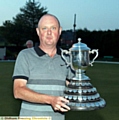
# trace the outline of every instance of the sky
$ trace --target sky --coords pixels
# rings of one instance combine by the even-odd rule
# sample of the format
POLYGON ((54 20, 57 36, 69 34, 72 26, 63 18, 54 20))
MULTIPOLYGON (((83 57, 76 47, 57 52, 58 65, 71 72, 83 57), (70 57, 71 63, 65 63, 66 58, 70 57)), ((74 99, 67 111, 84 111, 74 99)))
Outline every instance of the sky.
MULTIPOLYGON (((75 29, 82 29, 86 28, 89 30, 112 30, 119 29, 119 0, 34 0, 40 2, 42 7, 47 7, 47 12, 53 14, 58 17, 59 20, 64 31, 65 30, 73 29, 74 20, 74 16, 76 13, 76 25, 75 29)), ((13 16, 14 18, 19 12, 20 14, 20 8, 24 7, 26 3, 27 0, 0 0, 0 27, 6 19, 7 20, 13 20, 13 16)))

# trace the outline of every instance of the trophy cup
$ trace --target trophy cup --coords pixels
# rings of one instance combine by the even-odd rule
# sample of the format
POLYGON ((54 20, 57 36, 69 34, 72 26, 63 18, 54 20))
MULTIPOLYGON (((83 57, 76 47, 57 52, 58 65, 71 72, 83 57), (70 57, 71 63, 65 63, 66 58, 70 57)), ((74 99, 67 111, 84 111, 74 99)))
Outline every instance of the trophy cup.
POLYGON ((67 105, 72 109, 70 110, 85 111, 99 109, 105 107, 106 103, 104 99, 102 99, 96 89, 90 82, 90 78, 86 75, 85 74, 87 67, 91 65, 92 66, 94 61, 98 56, 98 51, 99 50, 95 49, 91 51, 89 47, 87 47, 87 45, 83 43, 81 43, 81 38, 79 38, 78 41, 78 43, 73 44, 73 46, 68 50, 70 51, 64 50, 62 52, 62 56, 66 63, 71 66, 71 68, 75 71, 75 75, 70 81, 68 85, 66 85, 64 92, 64 97, 69 100, 69 103, 67 105), (64 54, 69 54, 70 58, 70 62, 68 62, 64 56, 64 54), (90 54, 94 54, 95 52, 96 54, 92 61, 90 63, 90 57, 89 59, 90 54))

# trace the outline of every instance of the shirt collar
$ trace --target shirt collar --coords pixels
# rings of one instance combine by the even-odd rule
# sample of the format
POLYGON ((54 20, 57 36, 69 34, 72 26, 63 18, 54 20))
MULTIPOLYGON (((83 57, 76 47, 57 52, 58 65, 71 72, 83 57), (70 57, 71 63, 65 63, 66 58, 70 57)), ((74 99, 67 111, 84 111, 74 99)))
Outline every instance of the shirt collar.
MULTIPOLYGON (((34 48, 34 49, 39 56, 42 56, 46 54, 44 51, 39 48, 39 44, 36 44, 34 48)), ((61 55, 61 50, 57 45, 57 54, 60 55, 61 55)))

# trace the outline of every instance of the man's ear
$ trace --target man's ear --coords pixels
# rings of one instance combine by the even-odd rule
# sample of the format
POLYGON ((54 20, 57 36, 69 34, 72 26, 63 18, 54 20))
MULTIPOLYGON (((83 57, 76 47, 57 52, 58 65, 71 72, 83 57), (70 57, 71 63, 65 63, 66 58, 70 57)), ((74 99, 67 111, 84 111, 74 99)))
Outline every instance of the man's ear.
POLYGON ((61 35, 62 29, 62 27, 60 27, 59 32, 60 36, 61 35))
POLYGON ((39 30, 40 29, 36 28, 37 35, 39 36, 39 30))

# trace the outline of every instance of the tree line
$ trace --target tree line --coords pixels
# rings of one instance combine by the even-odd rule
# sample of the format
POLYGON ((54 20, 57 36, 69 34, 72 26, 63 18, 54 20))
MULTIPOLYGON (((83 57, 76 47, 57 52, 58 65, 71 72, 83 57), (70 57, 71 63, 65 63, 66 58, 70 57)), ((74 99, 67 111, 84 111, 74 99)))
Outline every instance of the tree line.
POLYGON ((116 58, 119 58, 119 53, 118 55, 119 47, 119 29, 114 30, 100 31, 102 30, 96 31, 90 31, 86 29, 82 30, 79 30, 76 32, 77 36, 78 39, 79 37, 83 40, 81 41, 85 43, 92 49, 99 49, 99 51, 100 57, 107 56, 112 56, 116 58))
MULTIPOLYGON (((4 21, 2 26, 0 26, 0 37, 4 38, 6 47, 8 45, 13 45, 19 47, 19 46, 23 46, 25 42, 29 39, 33 40, 34 43, 39 41, 36 32, 37 23, 40 18, 45 14, 48 13, 47 7, 43 7, 42 8, 41 3, 29 0, 29 1, 26 2, 25 7, 24 5, 21 9, 20 7, 20 13, 18 13, 15 17, 14 16, 12 21, 8 20, 4 21)), ((114 56, 115 58, 119 58, 119 53, 118 55, 119 47, 119 29, 113 30, 101 31, 103 30, 95 31, 97 30, 91 31, 89 30, 85 28, 86 29, 77 29, 76 32, 76 40, 79 38, 81 38, 83 43, 85 43, 92 49, 99 49, 100 57, 107 56, 114 56)))
POLYGON ((36 34, 36 29, 38 22, 38 21, 44 14, 48 13, 47 9, 46 7, 42 7, 40 2, 35 2, 35 0, 32 1, 30 0, 26 2, 25 7, 24 5, 21 9, 20 7, 20 13, 17 14, 15 18, 14 16, 12 21, 8 20, 4 21, 2 26, 0 26, 0 35, 6 39, 6 44, 9 45, 7 44, 12 44, 16 46, 23 46, 24 43, 29 39, 34 40, 32 41, 37 42, 38 38, 36 34))

